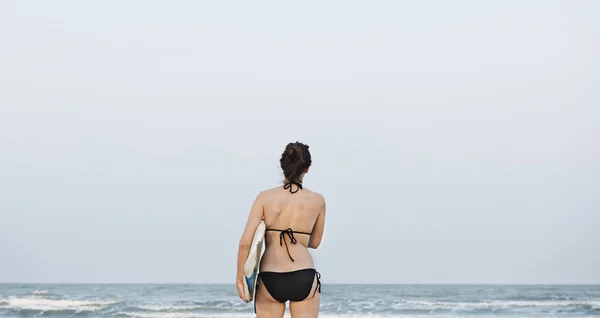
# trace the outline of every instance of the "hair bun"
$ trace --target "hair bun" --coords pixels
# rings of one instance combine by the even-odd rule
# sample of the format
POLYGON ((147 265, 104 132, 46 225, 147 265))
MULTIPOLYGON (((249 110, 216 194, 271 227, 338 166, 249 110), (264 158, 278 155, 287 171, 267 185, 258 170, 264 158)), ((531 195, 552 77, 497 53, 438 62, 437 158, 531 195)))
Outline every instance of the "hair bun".
POLYGON ((280 161, 281 167, 287 180, 294 183, 299 184, 301 183, 300 177, 304 171, 311 166, 312 161, 311 158, 310 153, 308 150, 308 146, 299 142, 287 144, 283 153, 282 153, 280 161))
POLYGON ((288 144, 282 156, 283 159, 290 162, 293 162, 299 159, 300 155, 299 151, 295 145, 291 143, 289 144, 288 144))
POLYGON ((298 159, 300 154, 298 153, 298 149, 295 148, 297 147, 291 147, 288 157, 292 160, 294 161, 298 159))

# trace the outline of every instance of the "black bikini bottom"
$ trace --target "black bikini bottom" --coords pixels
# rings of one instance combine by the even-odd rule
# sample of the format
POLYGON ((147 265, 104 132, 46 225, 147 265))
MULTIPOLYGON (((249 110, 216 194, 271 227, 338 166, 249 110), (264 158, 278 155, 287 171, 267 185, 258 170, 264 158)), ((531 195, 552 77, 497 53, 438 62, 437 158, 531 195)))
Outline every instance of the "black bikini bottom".
POLYGON ((315 277, 317 278, 317 286, 312 296, 316 295, 317 290, 321 292, 320 272, 319 274, 315 269, 309 268, 288 272, 260 272, 258 276, 257 286, 262 281, 270 295, 276 300, 280 302, 293 301, 300 301, 304 300, 309 296, 315 277))

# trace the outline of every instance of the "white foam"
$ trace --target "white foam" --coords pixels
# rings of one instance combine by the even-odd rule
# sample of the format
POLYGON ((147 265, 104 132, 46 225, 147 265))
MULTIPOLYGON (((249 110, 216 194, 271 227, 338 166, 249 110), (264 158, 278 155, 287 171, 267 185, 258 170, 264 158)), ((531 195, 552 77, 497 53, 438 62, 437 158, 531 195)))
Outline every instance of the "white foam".
POLYGON ((595 303, 592 301, 578 301, 566 300, 564 301, 492 301, 491 303, 494 305, 509 307, 553 307, 570 306, 574 306, 589 305, 591 306, 595 303))
POLYGON ((600 301, 575 301, 571 300, 557 301, 516 301, 502 300, 479 302, 455 302, 433 301, 428 301, 406 300, 406 301, 392 305, 392 308, 397 309, 415 308, 409 305, 416 305, 420 309, 431 309, 435 308, 446 309, 457 309, 480 308, 491 308, 530 307, 555 307, 578 306, 591 306, 595 308, 600 308, 600 301))
MULTIPOLYGON (((361 314, 319 314, 319 317, 326 318, 452 318, 465 317, 462 315, 457 316, 445 314, 435 315, 429 315, 417 314, 413 315, 401 314, 372 314, 365 313, 361 314)), ((493 315, 478 315, 472 317, 483 318, 497 318, 502 317, 507 318, 516 317, 514 316, 507 316, 497 315, 491 314, 493 315)), ((519 315, 518 318, 540 318, 544 316, 523 316, 519 315)), ((587 316, 580 317, 576 316, 570 316, 570 318, 590 318, 587 316)), ((285 318, 289 318, 289 315, 286 315, 285 318)), ((230 316, 228 316, 234 318, 238 316, 230 316)))
MULTIPOLYGON (((134 318, 254 318, 257 316, 253 313, 239 313, 235 314, 227 313, 220 314, 202 313, 176 313, 158 312, 152 313, 130 312, 120 312, 116 315, 123 315, 134 318)), ((364 314, 319 314, 319 317, 328 318, 420 318, 425 317, 422 315, 400 315, 394 314, 390 315, 374 314, 362 313, 364 314)), ((427 318, 452 318, 452 316, 445 315, 433 316, 428 315, 427 318)), ((287 310, 283 317, 286 318, 292 318, 287 310)), ((485 317, 496 318, 499 316, 477 316, 481 318, 485 317)))
MULTIPOLYGON (((196 313, 192 312, 188 313, 166 312, 155 312, 151 313, 137 312, 120 312, 116 315, 123 315, 134 318, 254 318, 257 316, 253 313, 221 313, 223 314, 215 313, 196 313)), ((393 316, 371 315, 367 314, 357 315, 340 315, 320 314, 319 317, 330 318, 377 318, 392 317, 396 318, 403 317, 410 317, 408 316, 393 316)), ((283 317, 286 318, 291 318, 290 314, 286 311, 283 317)))
POLYGON ((4 299, 0 299, 0 309, 27 310, 52 311, 72 310, 73 311, 95 311, 118 302, 110 301, 102 301, 94 300, 96 301, 78 300, 58 300, 39 298, 24 298, 11 297, 4 299))
POLYGON ((244 311, 249 309, 245 306, 236 306, 230 303, 220 303, 222 304, 210 305, 142 305, 136 307, 143 310, 156 311, 160 312, 163 311, 181 311, 215 309, 221 310, 244 311))
POLYGON ((185 310, 189 310, 202 309, 206 307, 202 306, 183 306, 163 305, 148 305, 146 306, 136 306, 139 308, 144 310, 155 311, 170 311, 185 310))
POLYGON ((154 312, 150 313, 140 312, 118 312, 117 315, 123 315, 134 318, 223 318, 227 317, 244 318, 254 318, 256 314, 234 314, 228 313, 220 314, 200 313, 190 312, 186 313, 176 312, 154 312))
MULTIPOLYGON (((234 314, 228 313, 219 314, 203 313, 184 313, 162 312, 147 313, 137 312, 120 312, 116 315, 123 315, 134 318, 254 318, 257 316, 253 313, 238 313, 234 314)), ((339 315, 321 314, 318 316, 325 318, 381 318, 392 317, 394 318, 411 317, 415 316, 408 316, 390 315, 392 316, 363 314, 359 315, 345 315, 347 314, 339 315)), ((291 318, 290 314, 286 311, 283 317, 286 318, 291 318)))
POLYGON ((32 292, 33 295, 37 295, 40 296, 45 295, 49 295, 50 293, 46 290, 36 290, 32 292))

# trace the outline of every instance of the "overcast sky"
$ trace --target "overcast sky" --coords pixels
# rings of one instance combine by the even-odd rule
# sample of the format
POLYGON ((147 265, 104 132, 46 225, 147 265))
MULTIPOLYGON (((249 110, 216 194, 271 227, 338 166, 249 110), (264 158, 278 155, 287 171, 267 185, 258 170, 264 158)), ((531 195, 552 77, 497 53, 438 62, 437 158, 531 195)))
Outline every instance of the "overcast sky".
POLYGON ((10 1, 0 1, 0 282, 119 282, 234 283, 238 243, 253 199, 260 190, 276 186, 283 179, 277 162, 287 142, 299 140, 310 145, 314 163, 304 185, 326 196, 328 213, 323 244, 312 254, 325 283, 600 283, 600 1, 366 1, 272 2, 238 1, 10 1))

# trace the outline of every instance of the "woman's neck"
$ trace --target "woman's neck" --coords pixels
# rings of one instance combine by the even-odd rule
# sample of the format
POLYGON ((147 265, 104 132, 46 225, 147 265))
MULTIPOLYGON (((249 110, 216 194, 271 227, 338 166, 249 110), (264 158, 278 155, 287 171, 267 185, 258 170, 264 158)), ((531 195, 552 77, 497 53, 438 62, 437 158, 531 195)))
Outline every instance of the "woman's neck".
MULTIPOLYGON (((303 183, 303 179, 302 177, 297 180, 299 181, 295 181, 292 183, 298 183, 302 184, 303 183)), ((291 183, 286 177, 284 180, 284 184, 288 184, 291 183)))

